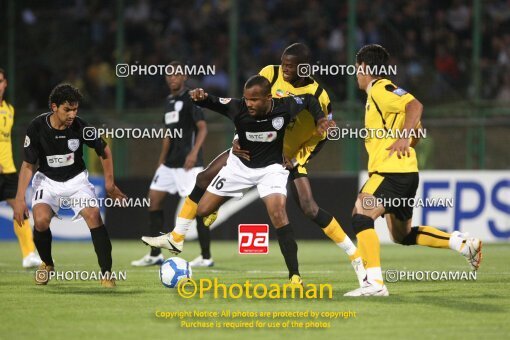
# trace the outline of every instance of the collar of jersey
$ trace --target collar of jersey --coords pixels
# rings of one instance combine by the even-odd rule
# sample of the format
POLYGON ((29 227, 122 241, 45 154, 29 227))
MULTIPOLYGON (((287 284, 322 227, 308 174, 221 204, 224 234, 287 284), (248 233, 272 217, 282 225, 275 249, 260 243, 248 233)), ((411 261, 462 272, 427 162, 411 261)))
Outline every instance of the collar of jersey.
POLYGON ((378 79, 373 79, 369 84, 367 87, 366 91, 367 95, 370 95, 370 92, 372 88, 375 83, 384 79, 385 78, 376 78, 378 79))
POLYGON ((169 98, 175 98, 182 95, 186 90, 189 90, 185 87, 184 86, 183 90, 176 95, 175 96, 170 93, 169 98))

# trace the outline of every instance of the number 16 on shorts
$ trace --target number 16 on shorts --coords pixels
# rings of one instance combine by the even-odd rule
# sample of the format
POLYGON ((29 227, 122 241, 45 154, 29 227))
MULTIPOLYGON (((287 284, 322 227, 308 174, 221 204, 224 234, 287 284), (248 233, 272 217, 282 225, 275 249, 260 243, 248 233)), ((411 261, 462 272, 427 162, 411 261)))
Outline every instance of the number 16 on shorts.
POLYGON ((239 254, 268 254, 269 229, 269 225, 265 224, 240 224, 238 228, 238 236, 239 254))

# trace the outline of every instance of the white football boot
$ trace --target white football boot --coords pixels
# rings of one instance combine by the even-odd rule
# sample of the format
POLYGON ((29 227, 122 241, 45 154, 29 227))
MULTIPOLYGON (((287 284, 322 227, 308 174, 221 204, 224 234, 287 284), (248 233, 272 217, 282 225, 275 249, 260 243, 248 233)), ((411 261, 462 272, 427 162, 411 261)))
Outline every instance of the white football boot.
POLYGON ((161 248, 169 250, 172 254, 177 255, 182 252, 183 248, 183 241, 179 242, 176 242, 170 232, 161 236, 153 237, 144 236, 140 239, 146 244, 152 247, 161 248))
POLYGON ((22 264, 23 268, 28 268, 37 267, 42 264, 42 262, 40 258, 35 252, 31 252, 24 258, 23 259, 22 264))
POLYGON ((191 267, 210 267, 214 266, 214 262, 212 258, 208 259, 204 259, 201 255, 189 262, 189 263, 191 267))
POLYGON ((344 296, 350 297, 373 296, 389 296, 389 292, 384 284, 371 283, 367 281, 365 281, 362 287, 359 288, 349 292, 345 293, 344 296))
POLYGON ((471 237, 466 239, 460 251, 460 253, 464 256, 471 267, 473 271, 479 270, 478 269, 482 260, 482 241, 473 237, 471 237))
POLYGON ((137 267, 142 267, 156 265, 161 265, 164 261, 164 257, 161 253, 157 256, 152 256, 148 254, 139 259, 140 260, 135 260, 131 262, 131 265, 137 267))

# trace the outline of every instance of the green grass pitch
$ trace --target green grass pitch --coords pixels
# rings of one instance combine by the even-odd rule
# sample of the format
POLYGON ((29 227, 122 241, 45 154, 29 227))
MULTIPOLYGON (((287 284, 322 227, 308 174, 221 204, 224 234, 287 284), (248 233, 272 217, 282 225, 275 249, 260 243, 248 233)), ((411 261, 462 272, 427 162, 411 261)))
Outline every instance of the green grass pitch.
MULTIPOLYGON (((39 338, 52 339, 85 338, 112 339, 168 338, 173 339, 272 339, 297 338, 301 339, 336 338, 451 338, 477 339, 481 338, 506 338, 510 332, 508 318, 510 310, 510 265, 510 246, 506 244, 484 245, 484 260, 475 281, 410 281, 386 284, 390 292, 390 297, 346 298, 342 294, 357 287, 354 273, 345 255, 329 241, 299 241, 300 270, 306 283, 330 283, 333 287, 333 299, 314 300, 286 299, 215 299, 208 295, 204 298, 183 299, 175 290, 163 287, 159 281, 158 267, 132 268, 129 262, 144 255, 149 248, 137 241, 113 241, 114 271, 127 271, 127 281, 119 281, 116 289, 104 289, 95 281, 52 281, 46 286, 35 286, 34 271, 22 270, 18 244, 13 242, 0 242, 0 295, 1 307, 0 338, 11 339, 39 338), (195 311, 219 311, 223 310, 267 312, 280 311, 356 311, 356 318, 330 320, 330 328, 318 329, 288 328, 222 329, 196 329, 182 328, 178 319, 162 319, 155 316, 156 311, 195 311)), ((284 283, 286 278, 285 266, 277 244, 272 241, 269 255, 237 255, 237 242, 213 242, 212 249, 216 267, 193 270, 194 279, 217 277, 222 284, 244 283, 247 279, 254 283, 284 283)), ((382 249, 383 269, 446 271, 468 271, 468 265, 461 256, 451 251, 425 248, 384 245, 382 249)), ((98 271, 95 255, 91 242, 54 242, 53 251, 57 270, 79 270, 98 271)), ((198 254, 198 243, 188 241, 181 257, 190 260, 198 254)), ((250 319, 235 320, 194 318, 187 321, 250 321, 250 319)), ((275 321, 295 320, 305 322, 309 320, 282 318, 275 321)), ((257 319, 268 322, 272 319, 257 319)))

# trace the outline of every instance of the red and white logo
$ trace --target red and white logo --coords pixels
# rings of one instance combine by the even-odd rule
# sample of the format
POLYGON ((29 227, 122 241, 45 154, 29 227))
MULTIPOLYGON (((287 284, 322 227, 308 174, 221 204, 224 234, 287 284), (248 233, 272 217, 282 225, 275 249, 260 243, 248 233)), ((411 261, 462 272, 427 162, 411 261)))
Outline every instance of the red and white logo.
POLYGON ((238 228, 238 234, 239 254, 268 254, 269 230, 269 226, 266 224, 240 224, 238 228))

